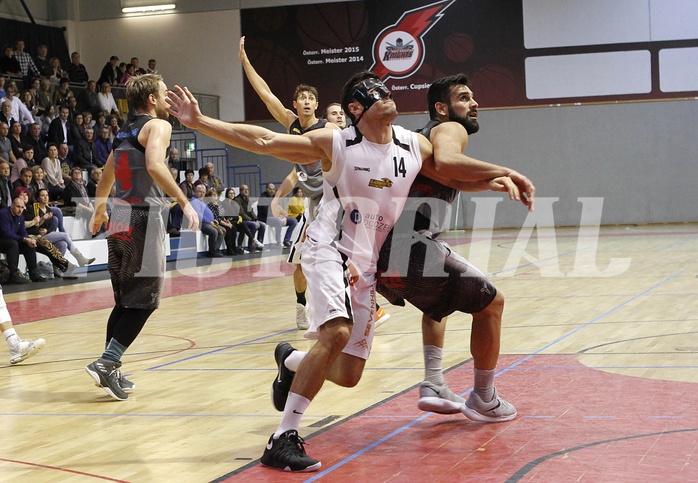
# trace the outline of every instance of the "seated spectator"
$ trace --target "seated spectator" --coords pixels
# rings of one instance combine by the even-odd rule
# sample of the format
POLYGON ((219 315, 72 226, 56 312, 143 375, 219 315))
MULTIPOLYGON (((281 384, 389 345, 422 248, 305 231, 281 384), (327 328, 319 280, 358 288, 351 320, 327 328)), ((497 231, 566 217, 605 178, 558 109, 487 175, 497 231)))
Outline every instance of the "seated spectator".
POLYGON ((200 168, 198 174, 199 172, 199 179, 195 182, 194 183, 194 187, 201 185, 205 186, 206 191, 210 186, 209 185, 209 172, 208 168, 204 166, 204 167, 200 168))
POLYGON ((76 144, 73 153, 72 161, 74 166, 79 167, 84 170, 90 171, 93 167, 102 167, 103 165, 98 158, 97 149, 94 142, 94 132, 92 128, 88 128, 84 131, 83 136, 76 144))
POLYGON ((89 81, 89 76, 86 69, 84 65, 80 63, 81 58, 79 52, 72 52, 71 57, 71 64, 67 68, 67 75, 72 83, 76 84, 75 83, 84 85, 89 81))
POLYGON ((10 275, 9 283, 28 283, 18 268, 20 254, 24 255, 31 282, 45 282, 46 278, 40 275, 37 270, 36 252, 37 242, 29 236, 26 230, 23 215, 26 205, 22 197, 17 197, 12 202, 11 206, 0 209, 0 253, 5 253, 10 275))
POLYGON ((194 171, 188 168, 185 172, 185 180, 180 183, 180 188, 189 200, 194 194, 194 181, 193 183, 194 175, 194 171))
POLYGON ((86 186, 86 189, 90 200, 94 199, 96 195, 96 189, 99 182, 102 176, 102 168, 94 167, 90 172, 89 176, 89 180, 86 186))
POLYGON ((51 85, 50 81, 46 78, 42 78, 40 81, 40 85, 39 90, 36 95, 36 101, 38 106, 41 111, 45 111, 50 105, 54 105, 53 102, 53 95, 51 89, 51 85))
POLYGON ((70 145, 74 144, 77 140, 72 136, 74 136, 69 119, 69 108, 64 105, 59 107, 59 114, 49 125, 47 136, 47 143, 53 143, 57 145, 61 143, 66 143, 70 145))
POLYGON ((13 152, 12 148, 12 144, 8 136, 9 134, 9 125, 3 122, 0 122, 0 161, 4 161, 12 165, 16 162, 16 159, 13 152))
POLYGON ((12 110, 13 106, 11 101, 6 99, 7 100, 2 101, 2 105, 0 107, 0 122, 3 122, 7 124, 11 127, 14 122, 18 122, 19 123, 18 119, 12 118, 12 110))
POLYGON ((98 95, 98 100, 101 108, 104 113, 108 115, 112 114, 113 115, 117 116, 117 118, 121 118, 121 114, 111 91, 111 85, 107 82, 103 82, 101 85, 101 89, 98 95))
POLYGON ((302 191, 301 187, 295 187, 292 192, 292 196, 289 201, 287 210, 288 216, 293 217, 299 220, 305 211, 305 202, 304 195, 302 191))
POLYGON ((108 157, 112 150, 112 142, 110 139, 110 131, 108 127, 104 126, 97 130, 95 129, 99 136, 97 138, 94 142, 94 144, 96 151, 96 158, 100 166, 104 166, 108 157))
POLYGON ((77 98, 78 104, 78 109, 83 112, 90 112, 96 120, 97 116, 103 113, 101 106, 100 106, 97 89, 97 83, 91 79, 87 84, 86 88, 79 93, 77 98))
MULTIPOLYGON (((95 122, 92 115, 89 111, 83 111, 82 114, 82 124, 81 126, 83 131, 83 133, 85 128, 91 127, 89 128, 94 128, 95 122)), ((97 133, 97 131, 94 132, 97 133)))
POLYGON ((206 193, 206 188, 202 185, 195 186, 195 196, 190 199, 191 205, 197 213, 200 221, 200 230, 207 236, 208 242, 208 250, 206 256, 212 258, 223 257, 219 250, 224 241, 224 234, 219 231, 212 212, 204 201, 206 193))
POLYGON ((208 206, 213 214, 216 223, 224 232, 224 240, 226 244, 226 255, 231 256, 239 253, 243 253, 242 250, 236 250, 237 227, 228 220, 221 216, 220 209, 218 202, 219 194, 215 188, 210 188, 206 193, 206 197, 208 201, 208 206))
POLYGON ((24 156, 23 145, 23 140, 21 134, 22 128, 21 124, 17 121, 13 121, 10 125, 10 131, 8 137, 11 143, 13 153, 16 159, 18 159, 24 156))
POLYGON ((242 216, 240 216, 240 206, 234 199, 236 195, 233 188, 228 188, 225 193, 225 197, 221 204, 222 216, 237 228, 238 234, 237 246, 235 250, 238 254, 249 253, 242 248, 242 241, 246 235, 250 241, 254 238, 248 226, 242 222, 242 216))
POLYGON ((276 193, 276 189, 274 183, 268 183, 264 192, 260 195, 257 206, 257 213, 258 219, 275 229, 276 245, 281 247, 281 234, 283 226, 287 226, 286 232, 284 236, 283 247, 290 247, 292 244, 291 239, 298 220, 294 217, 289 216, 284 213, 282 216, 277 217, 269 213, 269 210, 276 193))
POLYGON ((178 171, 187 168, 183 166, 182 167, 182 163, 179 158, 179 152, 177 148, 170 148, 169 153, 167 160, 167 163, 170 168, 175 167, 178 171))
POLYGON ((82 119, 80 119, 80 122, 77 122, 77 116, 82 114, 77 108, 77 100, 75 96, 71 94, 66 100, 66 104, 69 109, 69 120, 72 124, 76 124, 80 125, 82 123, 82 119))
POLYGON ((0 58, 0 71, 5 74, 15 77, 22 78, 23 76, 22 70, 19 61, 15 58, 14 54, 14 50, 11 45, 7 44, 4 47, 4 54, 2 58, 0 58))
POLYGON ((88 194, 82 171, 78 166, 71 168, 71 181, 66 185, 64 199, 65 207, 73 207, 73 211, 76 218, 84 220, 86 224, 91 217, 94 209, 88 194))
POLYGON ((119 62, 119 58, 116 56, 114 54, 104 66, 98 79, 97 83, 100 87, 105 82, 112 85, 117 83, 119 71, 118 72, 117 63, 119 62))
POLYGON ((25 89, 21 94, 21 101, 27 109, 32 115, 35 120, 38 118, 39 112, 39 108, 35 101, 34 95, 32 93, 30 89, 25 89))
MULTIPOLYGON (((48 186, 45 180, 45 176, 43 168, 39 165, 36 165, 31 168, 33 173, 33 179, 29 186, 30 203, 36 202, 38 193, 39 190, 44 189, 48 190, 48 186)), ((58 226, 58 230, 62 232, 66 232, 63 222, 63 214, 60 208, 54 206, 50 206, 50 209, 53 213, 58 226)))
POLYGON ((9 164, 5 161, 0 161, 0 208, 5 208, 10 206, 12 201, 12 188, 10 180, 10 168, 9 164))
POLYGON ((170 166, 169 170, 173 178, 178 185, 180 183, 179 178, 179 171, 177 168, 171 167, 170 166))
POLYGON ((11 117, 13 120, 17 120, 24 126, 28 125, 34 122, 34 118, 31 112, 24 104, 18 96, 18 90, 15 84, 13 82, 5 87, 6 92, 4 97, 0 100, 0 102, 10 101, 12 106, 11 113, 11 117))
POLYGON ((73 96, 73 93, 70 89, 70 80, 66 77, 62 77, 59 82, 58 87, 54 91, 52 99, 52 103, 55 105, 60 106, 66 105, 68 98, 73 96))
POLYGON ((109 115, 107 118, 107 124, 110 129, 110 138, 113 144, 115 138, 118 133, 120 129, 120 117, 113 115, 109 115))
MULTIPOLYGON (((84 138, 84 131, 82 127, 83 119, 82 115, 83 114, 79 113, 74 116, 72 116, 72 120, 69 120, 70 132, 70 137, 72 140, 72 147, 74 150, 80 140, 84 138)), ((71 146, 71 143, 68 144, 71 146)))
POLYGON ((29 188, 33 180, 33 173, 30 167, 25 167, 20 170, 20 175, 17 179, 12 182, 12 186, 13 192, 18 188, 22 187, 27 189, 28 197, 28 202, 33 202, 33 199, 31 199, 31 192, 29 188))
POLYGON ((63 79, 69 79, 66 72, 61 68, 61 62, 59 58, 54 56, 50 59, 49 64, 50 62, 51 72, 49 78, 50 83, 54 86, 58 86, 62 83, 63 79))
MULTIPOLYGON (((83 255, 75 245, 70 236, 66 233, 58 230, 58 224, 55 216, 49 205, 49 195, 47 190, 41 188, 37 195, 37 201, 25 213, 25 220, 38 220, 33 227, 26 228, 29 234, 42 236, 56 247, 63 256, 68 250, 76 260, 79 266, 83 267, 94 262, 96 258, 88 258, 83 255)), ((58 279, 65 275, 65 271, 60 270, 54 266, 54 274, 58 279)))
POLYGON ((215 188, 219 195, 226 189, 220 177, 215 174, 215 168, 213 163, 209 162, 204 166, 208 169, 208 188, 215 188))
POLYGON ((61 165, 58 156, 58 146, 54 143, 48 143, 48 155, 43 160, 41 164, 46 177, 47 188, 51 197, 51 201, 62 199, 66 186, 63 180, 61 165))
POLYGON ((106 122, 106 118, 105 114, 101 111, 101 107, 99 113, 94 116, 95 122, 93 128, 95 131, 95 133, 100 133, 102 128, 106 127, 109 128, 106 122))
POLYGON ((18 158, 14 164, 11 168, 10 181, 13 183, 21 177, 21 173, 24 168, 31 168, 37 164, 34 158, 34 154, 33 147, 29 145, 26 145, 23 150, 24 157, 18 158))
POLYGON ((136 76, 135 68, 133 64, 124 64, 125 68, 122 71, 120 66, 121 75, 119 79, 119 84, 125 85, 129 78, 134 76, 135 74, 136 76))
POLYGON ((40 73, 40 77, 48 79, 50 77, 52 69, 51 70, 50 60, 48 57, 48 47, 44 44, 40 44, 37 48, 37 54, 34 58, 34 62, 38 69, 40 73))
POLYGON ((69 144, 65 143, 60 143, 58 146, 58 158, 60 162, 61 166, 62 176, 66 184, 71 179, 70 172, 73 167, 72 155, 70 152, 69 144))
POLYGON ((48 155, 47 150, 41 137, 41 125, 38 123, 32 123, 29 127, 26 135, 24 139, 24 145, 32 145, 34 152, 34 157, 37 161, 42 160, 48 155))
POLYGON ((263 241, 266 228, 266 224, 258 220, 257 216, 252 210, 250 206, 249 191, 249 187, 243 183, 240 187, 240 194, 233 199, 240 205, 240 216, 242 216, 243 222, 249 229, 253 237, 249 239, 248 250, 250 252, 254 250, 261 251, 263 250, 263 241))
POLYGON ((41 136, 44 140, 48 138, 48 131, 50 127, 50 123, 57 117, 55 106, 50 103, 43 112, 38 121, 41 125, 41 136))

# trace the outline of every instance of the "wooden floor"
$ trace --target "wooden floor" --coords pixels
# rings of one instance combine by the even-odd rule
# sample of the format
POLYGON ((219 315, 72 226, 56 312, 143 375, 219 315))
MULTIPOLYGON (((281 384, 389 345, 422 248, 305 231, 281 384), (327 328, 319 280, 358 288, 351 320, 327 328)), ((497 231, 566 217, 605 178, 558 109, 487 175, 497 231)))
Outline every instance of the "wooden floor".
MULTIPOLYGON (((518 407, 519 415, 513 422, 491 425, 476 424, 459 415, 439 416, 418 411, 416 387, 423 377, 419 314, 413 307, 386 307, 393 317, 378 330, 364 377, 354 390, 326 385, 307 412, 301 432, 308 441, 307 452, 323 462, 321 473, 293 475, 262 468, 257 462, 280 417, 270 403, 269 390, 276 371, 272 354, 276 343, 286 340, 302 350, 311 346, 295 328, 291 270, 278 249, 248 259, 218 260, 211 267, 198 267, 190 260, 170 271, 162 303, 124 359, 124 370, 138 386, 127 402, 112 401, 82 369, 102 352, 106 320, 113 301, 109 282, 91 274, 85 281, 14 293, 9 285, 5 296, 21 337, 47 339, 45 351, 25 363, 11 367, 5 351, 0 364, 0 481, 41 482, 72 481, 188 482, 227 481, 511 481, 698 481, 698 225, 674 225, 605 227, 597 237, 592 229, 570 228, 535 232, 529 241, 514 229, 483 233, 448 233, 446 239, 490 276, 506 298, 502 348, 497 384, 500 394, 518 407)), ((449 318, 444 365, 450 386, 462 395, 470 390, 472 367, 468 350, 470 317, 460 314, 449 318)))

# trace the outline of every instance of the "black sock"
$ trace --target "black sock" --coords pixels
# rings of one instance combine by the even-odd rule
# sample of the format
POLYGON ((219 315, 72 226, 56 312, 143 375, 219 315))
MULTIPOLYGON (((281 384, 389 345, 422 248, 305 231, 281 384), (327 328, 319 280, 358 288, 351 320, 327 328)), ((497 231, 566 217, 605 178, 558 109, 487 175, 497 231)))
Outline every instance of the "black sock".
POLYGON ((306 305, 306 299, 305 292, 296 292, 297 302, 298 303, 304 306, 306 305))

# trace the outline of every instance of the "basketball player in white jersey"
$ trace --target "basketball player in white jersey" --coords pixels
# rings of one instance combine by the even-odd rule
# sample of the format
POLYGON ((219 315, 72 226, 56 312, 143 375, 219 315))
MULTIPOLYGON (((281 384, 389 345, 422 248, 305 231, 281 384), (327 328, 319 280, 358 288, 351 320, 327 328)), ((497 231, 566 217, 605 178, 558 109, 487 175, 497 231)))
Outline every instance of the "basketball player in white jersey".
POLYGON ((276 133, 257 126, 227 123, 202 115, 195 98, 188 89, 177 86, 168 93, 169 112, 186 126, 235 147, 288 160, 295 163, 309 163, 320 158, 324 177, 324 202, 314 223, 309 227, 302 263, 308 281, 311 326, 306 336, 318 340, 306 354, 293 351, 279 367, 278 383, 285 383, 295 372, 279 427, 269 439, 261 460, 264 465, 287 471, 314 471, 320 468, 321 462, 307 455, 298 432, 302 416, 326 379, 345 387, 353 387, 359 382, 372 344, 375 319, 375 274, 379 248, 401 212, 411 185, 418 173, 463 190, 479 188, 509 192, 510 197, 520 199, 519 189, 510 178, 504 176, 494 179, 473 179, 465 183, 442 177, 434 168, 431 145, 425 137, 392 124, 398 114, 390 92, 374 73, 362 72, 352 76, 343 89, 342 106, 353 122, 353 126, 342 130, 317 129, 300 136, 276 133), (359 270, 348 275, 347 268, 351 262, 359 270))

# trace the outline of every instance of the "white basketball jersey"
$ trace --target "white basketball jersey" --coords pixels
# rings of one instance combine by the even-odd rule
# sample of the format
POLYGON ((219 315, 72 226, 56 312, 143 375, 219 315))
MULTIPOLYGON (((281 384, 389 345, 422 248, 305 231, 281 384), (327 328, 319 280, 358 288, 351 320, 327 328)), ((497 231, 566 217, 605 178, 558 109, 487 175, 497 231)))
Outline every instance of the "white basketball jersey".
POLYGON ((379 249, 402 211, 413 181, 421 169, 422 162, 418 139, 416 134, 398 126, 393 126, 393 140, 387 144, 376 144, 368 141, 352 127, 333 131, 332 168, 324 174, 323 191, 323 203, 316 219, 307 231, 307 235, 314 240, 326 243, 334 243, 340 252, 346 255, 365 274, 375 274, 379 249))

